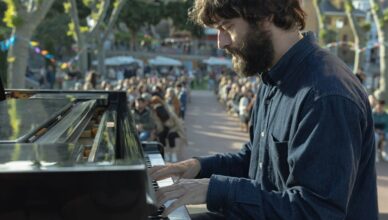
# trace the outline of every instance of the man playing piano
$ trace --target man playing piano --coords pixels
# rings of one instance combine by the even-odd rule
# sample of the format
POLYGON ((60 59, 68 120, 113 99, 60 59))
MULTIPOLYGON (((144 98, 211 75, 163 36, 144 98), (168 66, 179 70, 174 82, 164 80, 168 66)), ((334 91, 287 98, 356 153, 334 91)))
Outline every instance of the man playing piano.
POLYGON ((336 57, 319 47, 312 33, 300 34, 305 25, 305 15, 298 0, 196 0, 189 14, 192 20, 202 25, 218 28, 218 46, 233 55, 233 68, 242 77, 260 74, 263 82, 258 90, 256 104, 252 113, 250 129, 250 139, 238 153, 224 154, 195 158, 161 167, 155 167, 150 170, 150 174, 155 180, 175 175, 181 178, 176 184, 158 190, 157 195, 160 204, 173 199, 177 199, 165 211, 165 215, 181 205, 205 203, 210 212, 195 216, 193 219, 328 219, 378 219, 374 138, 372 115, 367 96, 361 85, 348 67, 336 57))

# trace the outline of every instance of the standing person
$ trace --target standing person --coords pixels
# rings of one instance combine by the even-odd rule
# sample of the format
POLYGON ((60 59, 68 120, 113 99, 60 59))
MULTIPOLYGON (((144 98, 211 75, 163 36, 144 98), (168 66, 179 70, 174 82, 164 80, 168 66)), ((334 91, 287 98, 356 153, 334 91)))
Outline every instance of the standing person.
POLYGON ((164 211, 164 215, 184 204, 193 204, 206 203, 210 212, 197 215, 192 218, 225 219, 350 219, 355 220, 378 219, 377 189, 376 184, 374 136, 372 115, 367 96, 361 84, 348 67, 334 55, 319 47, 312 33, 300 34, 305 25, 305 14, 300 5, 299 0, 249 0, 245 1, 223 0, 196 0, 189 16, 195 21, 218 29, 218 46, 233 55, 233 68, 241 76, 261 75, 262 83, 257 92, 256 104, 252 112, 250 131, 250 139, 238 153, 222 154, 191 159, 174 164, 155 167, 149 171, 154 180, 170 176, 177 176, 183 179, 171 186, 160 188, 156 193, 160 204, 173 199, 177 199, 164 211))
POLYGON ((183 83, 178 83, 176 86, 176 93, 178 97, 180 104, 180 111, 179 115, 184 121, 185 115, 187 104, 187 93, 186 91, 183 83))
POLYGON ((385 110, 384 108, 385 104, 385 100, 378 100, 377 99, 375 108, 373 110, 373 114, 372 112, 374 123, 375 132, 376 146, 376 162, 378 162, 381 155, 385 160, 386 156, 385 147, 387 141, 388 133, 388 114, 385 110))
POLYGON ((53 89, 54 87, 54 86, 56 79, 56 73, 55 68, 52 64, 48 65, 46 72, 46 79, 49 85, 48 84, 49 88, 49 89, 53 89))

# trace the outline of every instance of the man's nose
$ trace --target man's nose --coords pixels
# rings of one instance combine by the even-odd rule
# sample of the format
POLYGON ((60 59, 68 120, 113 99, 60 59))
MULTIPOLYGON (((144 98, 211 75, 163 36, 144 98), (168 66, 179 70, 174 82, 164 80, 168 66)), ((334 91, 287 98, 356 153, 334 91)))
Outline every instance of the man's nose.
POLYGON ((229 34, 222 30, 218 30, 218 47, 219 49, 223 49, 227 46, 231 44, 231 39, 229 34))

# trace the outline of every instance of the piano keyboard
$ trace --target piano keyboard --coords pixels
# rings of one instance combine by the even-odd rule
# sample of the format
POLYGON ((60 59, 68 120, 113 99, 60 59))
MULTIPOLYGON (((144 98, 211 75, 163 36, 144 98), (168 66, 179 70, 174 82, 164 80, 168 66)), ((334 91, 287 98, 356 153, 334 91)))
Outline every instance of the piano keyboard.
MULTIPOLYGON (((177 220, 190 220, 190 217, 187 210, 185 206, 181 206, 168 215, 168 216, 169 217, 164 219, 177 220)), ((161 155, 162 154, 154 153, 149 153, 151 154, 147 154, 146 158, 147 166, 151 167, 153 166, 160 165, 164 165, 165 163, 161 155)), ((168 178, 158 181, 152 181, 152 183, 155 189, 168 186, 173 184, 173 182, 172 178, 168 178)), ((149 216, 149 219, 163 219, 160 215, 164 210, 164 208, 169 206, 174 200, 170 200, 165 203, 161 208, 159 208, 156 214, 152 216, 149 216)))

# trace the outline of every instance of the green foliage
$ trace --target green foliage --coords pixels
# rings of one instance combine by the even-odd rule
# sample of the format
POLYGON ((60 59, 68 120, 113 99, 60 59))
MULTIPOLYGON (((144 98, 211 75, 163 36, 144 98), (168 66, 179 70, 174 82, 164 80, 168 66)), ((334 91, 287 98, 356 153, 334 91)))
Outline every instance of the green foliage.
MULTIPOLYGON (((0 49, 0 78, 2 79, 3 83, 6 83, 7 81, 7 51, 1 51, 0 49)), ((11 29, 6 27, 4 23, 0 20, 0 41, 3 41, 9 38, 7 37, 10 35, 11 29)), ((4 17, 5 12, 7 8, 7 6, 4 2, 0 2, 0 18, 4 17)))
MULTIPOLYGON (((80 25, 80 29, 81 33, 85 33, 89 31, 89 27, 87 26, 86 17, 88 17, 91 13, 91 9, 86 6, 87 5, 91 5, 93 1, 76 1, 76 5, 78 13, 80 25)), ((68 30, 66 33, 67 36, 72 36, 75 40, 76 38, 75 26, 73 22, 70 18, 68 20, 67 18, 68 26, 67 24, 68 30)), ((70 14, 71 7, 72 7, 70 2, 66 0, 63 4, 63 9, 65 14, 70 14)))
POLYGON ((64 5, 61 1, 56 0, 49 11, 46 16, 41 23, 37 28, 33 37, 36 41, 40 42, 40 47, 45 49, 55 54, 55 51, 59 50, 60 47, 70 48, 73 41, 72 38, 67 35, 67 25, 70 21, 70 17, 67 14, 67 10, 64 5))
POLYGON ((327 44, 325 43, 335 42, 337 37, 337 32, 331 29, 327 29, 329 30, 320 30, 320 38, 323 39, 324 43, 327 44))
POLYGON ((380 6, 376 3, 374 4, 373 4, 371 8, 374 12, 378 12, 380 10, 380 6))
POLYGON ((21 25, 23 22, 22 18, 19 17, 17 13, 17 9, 15 4, 13 0, 4 0, 7 6, 7 9, 4 15, 3 22, 9 27, 13 28, 21 25))
POLYGON ((363 30, 366 32, 369 32, 371 29, 371 23, 366 21, 362 21, 360 25, 360 26, 362 29, 363 30))
POLYGON ((69 2, 64 2, 63 5, 64 10, 66 13, 70 13, 71 7, 71 3, 69 2))
POLYGON ((130 33, 120 31, 116 31, 118 32, 115 32, 115 39, 118 41, 122 41, 129 42, 131 38, 131 37, 130 33))
POLYGON ((345 11, 349 13, 352 13, 354 8, 353 7, 352 2, 350 1, 345 1, 345 11))
POLYGON ((203 28, 199 26, 188 20, 188 11, 193 4, 193 0, 188 0, 186 1, 172 1, 166 4, 165 7, 164 13, 164 17, 168 17, 172 19, 175 27, 179 30, 186 30, 191 32, 194 36, 199 37, 203 36, 203 28))
POLYGON ((138 0, 134 0, 127 3, 126 7, 123 7, 118 19, 118 22, 124 22, 131 32, 137 33, 140 29, 142 27, 146 25, 154 25, 158 24, 162 17, 163 8, 162 8, 157 5, 147 3, 143 1, 138 0))
POLYGON ((187 17, 188 9, 193 5, 193 0, 179 1, 171 1, 167 3, 155 4, 148 3, 140 0, 133 0, 128 2, 126 6, 122 10, 119 17, 119 22, 124 22, 131 32, 137 33, 141 27, 149 25, 155 25, 159 23, 163 18, 172 18, 174 26, 177 30, 185 30, 191 32, 193 35, 198 37, 203 36, 203 28, 194 24, 188 20, 188 15, 187 17))
POLYGON ((384 10, 383 15, 383 20, 384 22, 388 22, 388 8, 384 10))

